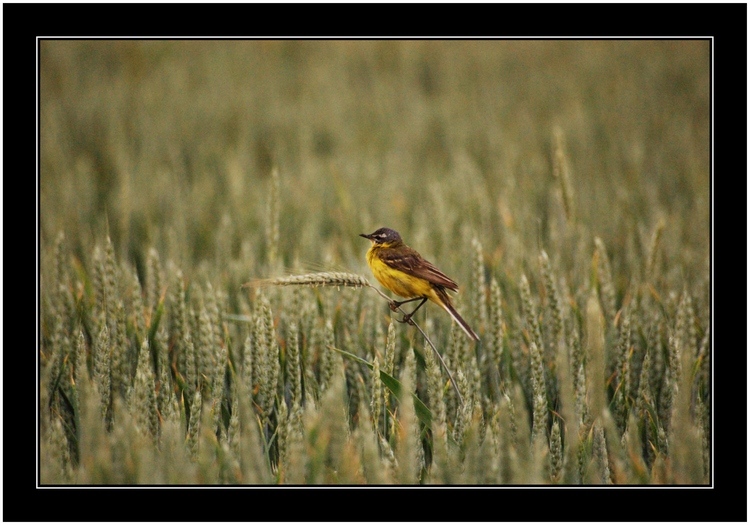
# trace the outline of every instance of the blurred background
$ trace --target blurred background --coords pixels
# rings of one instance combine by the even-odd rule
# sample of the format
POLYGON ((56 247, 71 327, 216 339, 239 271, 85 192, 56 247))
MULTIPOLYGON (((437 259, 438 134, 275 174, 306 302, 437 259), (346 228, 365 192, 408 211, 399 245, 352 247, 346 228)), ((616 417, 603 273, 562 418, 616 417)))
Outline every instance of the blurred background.
POLYGON ((142 268, 144 250, 149 246, 187 270, 200 262, 217 262, 216 272, 226 271, 231 260, 247 279, 269 271, 259 265, 267 259, 272 169, 278 168, 279 257, 286 268, 303 265, 363 271, 367 243, 356 235, 386 226, 400 231, 405 240, 460 281, 469 275, 470 241, 474 236, 482 242, 489 267, 512 273, 515 282, 524 264, 545 248, 565 270, 576 272, 591 255, 594 235, 605 240, 616 273, 641 256, 659 220, 665 221, 663 245, 668 259, 678 261, 681 278, 707 274, 709 254, 710 98, 709 41, 678 40, 578 41, 565 40, 463 41, 171 41, 47 40, 41 42, 41 242, 46 247, 62 230, 79 259, 89 258, 93 244, 108 229, 118 255, 142 268), (556 176, 556 160, 568 180, 567 191, 556 176))
POLYGON ((41 365, 42 477, 52 483, 512 483, 708 483, 711 463, 710 212, 711 50, 709 40, 235 41, 43 40, 40 45, 41 365), (251 280, 314 270, 353 272, 374 281, 364 259, 369 243, 358 236, 384 226, 398 230, 406 242, 460 283, 456 306, 482 340, 471 349, 450 318, 433 305, 418 314, 468 402, 461 404, 415 331, 396 323, 382 298, 362 290, 240 287, 251 280), (416 415, 385 392, 382 372, 403 382, 430 405, 416 415), (368 428, 366 415, 367 400, 374 413, 368 428))

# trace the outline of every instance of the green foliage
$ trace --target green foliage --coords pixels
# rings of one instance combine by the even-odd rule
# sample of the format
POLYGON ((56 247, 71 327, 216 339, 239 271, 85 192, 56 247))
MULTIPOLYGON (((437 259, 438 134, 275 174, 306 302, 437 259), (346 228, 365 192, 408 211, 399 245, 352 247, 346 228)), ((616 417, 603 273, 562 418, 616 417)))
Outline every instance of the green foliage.
POLYGON ((709 161, 709 45, 707 41, 44 41, 40 43, 41 288, 40 315, 40 467, 42 484, 704 484, 711 473, 709 161), (482 339, 476 346, 435 304, 423 307, 415 318, 442 356, 462 399, 419 330, 397 322, 382 298, 366 286, 365 242, 357 234, 392 226, 415 248, 459 283, 456 307, 482 339), (315 289, 304 288, 311 276, 322 279, 315 289))

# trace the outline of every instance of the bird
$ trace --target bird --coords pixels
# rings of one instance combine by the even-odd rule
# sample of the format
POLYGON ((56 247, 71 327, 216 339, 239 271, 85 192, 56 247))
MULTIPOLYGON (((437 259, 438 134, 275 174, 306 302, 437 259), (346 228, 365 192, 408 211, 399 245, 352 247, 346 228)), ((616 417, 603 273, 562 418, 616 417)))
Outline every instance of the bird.
POLYGON ((459 314, 453 305, 447 291, 458 292, 458 284, 447 276, 434 265, 425 259, 415 250, 405 244, 397 231, 383 227, 370 234, 359 234, 373 243, 366 254, 368 264, 373 274, 383 287, 406 300, 402 301, 391 301, 390 308, 395 312, 401 305, 418 300, 422 300, 411 313, 404 315, 400 322, 412 324, 411 318, 428 299, 445 309, 471 339, 479 342, 479 337, 459 314))

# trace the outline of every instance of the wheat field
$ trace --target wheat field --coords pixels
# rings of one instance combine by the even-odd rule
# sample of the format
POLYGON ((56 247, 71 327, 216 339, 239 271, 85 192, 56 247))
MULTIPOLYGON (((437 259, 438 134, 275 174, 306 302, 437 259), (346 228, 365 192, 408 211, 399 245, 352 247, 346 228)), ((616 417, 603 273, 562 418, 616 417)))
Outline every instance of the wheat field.
POLYGON ((708 485, 712 481, 710 214, 710 42, 706 40, 355 40, 192 41, 43 40, 40 44, 39 484, 46 485, 622 485, 708 485), (369 242, 358 236, 384 226, 398 230, 406 242, 459 283, 455 305, 482 340, 475 346, 444 311, 428 303, 415 317, 417 328, 398 322, 365 262, 369 242))

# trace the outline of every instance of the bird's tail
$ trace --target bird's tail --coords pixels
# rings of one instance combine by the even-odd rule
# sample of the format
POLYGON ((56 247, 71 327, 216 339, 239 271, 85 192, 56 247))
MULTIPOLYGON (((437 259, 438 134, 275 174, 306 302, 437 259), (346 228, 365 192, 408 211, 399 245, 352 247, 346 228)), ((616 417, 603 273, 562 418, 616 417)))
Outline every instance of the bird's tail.
POLYGON ((435 288, 436 294, 439 300, 439 304, 444 308, 459 325, 470 338, 476 341, 479 341, 479 337, 469 326, 452 305, 450 298, 445 290, 440 288, 435 288))

